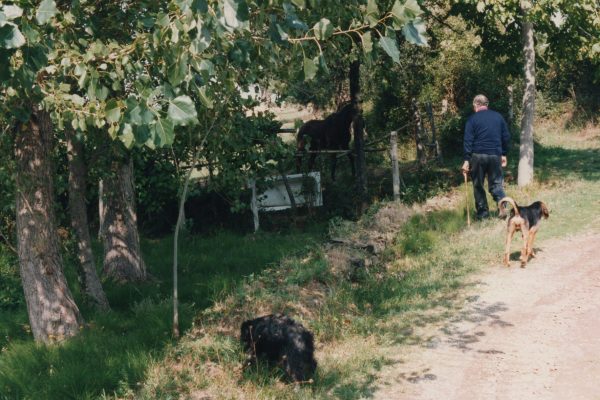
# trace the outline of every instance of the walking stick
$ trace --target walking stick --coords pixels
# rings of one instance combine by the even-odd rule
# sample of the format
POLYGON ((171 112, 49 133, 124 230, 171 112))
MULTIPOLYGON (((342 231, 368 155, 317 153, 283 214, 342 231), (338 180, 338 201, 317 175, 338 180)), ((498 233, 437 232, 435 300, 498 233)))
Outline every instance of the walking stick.
POLYGON ((471 223, 470 219, 469 202, 468 186, 467 175, 464 171, 463 173, 464 179, 465 186, 464 184, 465 189, 466 203, 467 219, 467 223, 470 228, 471 223))

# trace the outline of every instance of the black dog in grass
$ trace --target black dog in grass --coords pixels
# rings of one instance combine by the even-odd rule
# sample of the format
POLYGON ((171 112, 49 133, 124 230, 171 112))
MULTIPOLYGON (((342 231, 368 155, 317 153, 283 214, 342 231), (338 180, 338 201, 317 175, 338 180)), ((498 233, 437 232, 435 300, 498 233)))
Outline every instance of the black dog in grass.
POLYGON ((288 378, 296 382, 307 382, 314 373, 318 362, 314 358, 314 342, 312 333, 289 317, 281 314, 273 314, 242 322, 240 339, 248 355, 246 366, 255 364, 257 357, 264 357, 267 361, 282 366, 288 378))

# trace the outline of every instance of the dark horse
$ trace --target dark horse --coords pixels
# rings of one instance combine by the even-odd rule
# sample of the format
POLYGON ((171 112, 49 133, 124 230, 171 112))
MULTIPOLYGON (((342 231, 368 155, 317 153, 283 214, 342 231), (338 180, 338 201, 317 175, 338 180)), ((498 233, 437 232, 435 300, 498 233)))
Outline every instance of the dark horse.
MULTIPOLYGON (((351 137, 350 128, 351 124, 356 113, 356 108, 349 102, 338 111, 330 115, 323 120, 311 120, 302 125, 298 132, 297 139, 297 151, 301 153, 305 151, 306 143, 306 137, 310 137, 310 148, 309 171, 313 168, 317 153, 312 153, 312 151, 328 150, 349 150, 349 145, 351 137)), ((337 153, 330 153, 332 180, 335 180, 335 171, 337 160, 337 153)), ((353 176, 355 175, 354 158, 352 153, 348 152, 347 156, 349 158, 353 176)), ((297 154, 296 165, 298 172, 301 172, 302 160, 302 154, 297 154)))

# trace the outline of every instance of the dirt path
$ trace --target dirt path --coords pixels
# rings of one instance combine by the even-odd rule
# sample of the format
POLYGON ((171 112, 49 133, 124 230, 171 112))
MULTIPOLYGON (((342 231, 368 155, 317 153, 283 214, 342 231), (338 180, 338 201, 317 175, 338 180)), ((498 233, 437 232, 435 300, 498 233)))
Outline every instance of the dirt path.
POLYGON ((480 295, 471 297, 461 313, 444 327, 436 331, 426 345, 414 347, 397 358, 395 364, 386 370, 374 394, 375 399, 459 399, 463 400, 504 399, 582 399, 589 400, 600 399, 600 233, 589 233, 570 238, 546 241, 538 245, 542 251, 524 270, 514 261, 511 268, 491 267, 476 290, 480 295))

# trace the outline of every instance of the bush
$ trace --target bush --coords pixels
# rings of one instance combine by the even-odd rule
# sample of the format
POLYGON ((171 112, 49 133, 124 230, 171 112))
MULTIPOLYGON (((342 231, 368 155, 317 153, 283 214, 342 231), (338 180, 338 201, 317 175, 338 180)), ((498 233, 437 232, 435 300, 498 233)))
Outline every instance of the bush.
POLYGON ((18 265, 14 255, 11 254, 7 248, 0 246, 0 310, 15 309, 23 305, 24 305, 24 296, 20 281, 18 265))

